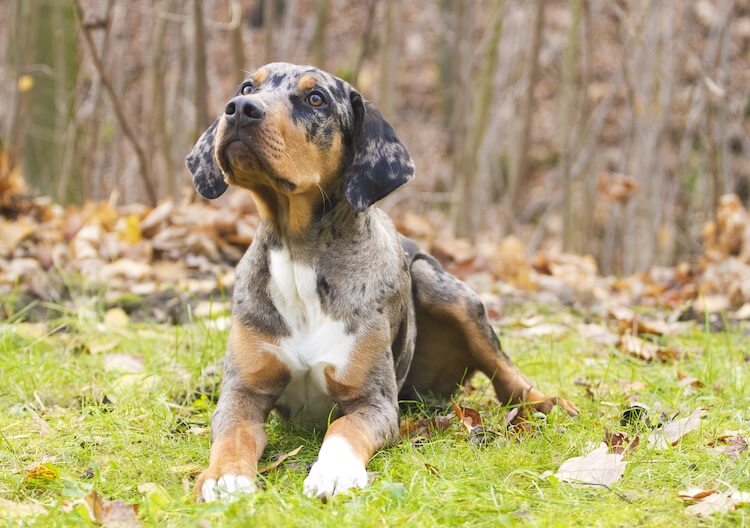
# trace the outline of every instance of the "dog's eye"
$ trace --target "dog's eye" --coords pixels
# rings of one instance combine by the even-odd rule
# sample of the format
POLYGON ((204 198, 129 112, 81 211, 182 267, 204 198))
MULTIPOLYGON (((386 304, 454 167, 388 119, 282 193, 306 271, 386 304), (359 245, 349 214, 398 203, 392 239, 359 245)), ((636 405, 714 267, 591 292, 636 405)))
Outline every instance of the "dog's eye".
POLYGON ((242 85, 240 89, 240 93, 243 95, 248 95, 252 93, 254 89, 252 84, 250 83, 246 83, 242 85))
POLYGON ((314 107, 319 107, 325 104, 325 99, 322 93, 316 90, 311 92, 307 97, 306 100, 307 103, 314 107))

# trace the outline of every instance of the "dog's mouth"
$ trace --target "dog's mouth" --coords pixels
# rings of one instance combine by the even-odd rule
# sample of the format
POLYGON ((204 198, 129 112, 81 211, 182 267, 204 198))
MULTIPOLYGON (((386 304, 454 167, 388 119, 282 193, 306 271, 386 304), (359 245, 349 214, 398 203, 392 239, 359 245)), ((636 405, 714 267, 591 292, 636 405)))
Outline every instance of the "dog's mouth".
POLYGON ((224 136, 217 148, 217 158, 221 169, 227 177, 228 183, 241 186, 258 184, 258 177, 264 177, 279 188, 289 192, 297 190, 297 185, 277 173, 270 164, 266 162, 262 153, 246 140, 235 134, 224 136))

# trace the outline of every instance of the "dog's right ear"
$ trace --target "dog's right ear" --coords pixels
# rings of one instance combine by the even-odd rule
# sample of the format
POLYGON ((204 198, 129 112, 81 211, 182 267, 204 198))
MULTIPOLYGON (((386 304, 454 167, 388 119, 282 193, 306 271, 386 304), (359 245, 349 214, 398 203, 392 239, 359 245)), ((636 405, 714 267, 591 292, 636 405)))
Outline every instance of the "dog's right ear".
POLYGON ((198 193, 203 197, 209 199, 215 199, 222 195, 228 187, 225 181, 222 173, 215 161, 214 156, 215 133, 220 119, 217 119, 208 127, 198 139, 191 152, 186 159, 186 165, 193 177, 193 184, 198 193))

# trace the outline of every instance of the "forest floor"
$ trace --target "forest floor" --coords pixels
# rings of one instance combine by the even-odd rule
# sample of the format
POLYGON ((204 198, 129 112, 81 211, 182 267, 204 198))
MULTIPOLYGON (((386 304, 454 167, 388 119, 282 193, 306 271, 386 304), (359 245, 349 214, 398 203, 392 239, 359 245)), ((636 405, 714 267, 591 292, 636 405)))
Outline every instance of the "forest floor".
POLYGON ((457 404, 480 412, 484 434, 470 418, 464 423, 454 416, 462 407, 413 405, 401 441, 377 454, 369 465, 370 487, 323 502, 303 496, 302 483, 320 445, 321 434, 292 428, 272 416, 269 422, 269 443, 260 466, 271 464, 281 456, 302 448, 259 477, 263 490, 232 503, 195 504, 192 493, 194 477, 207 463, 209 451, 209 418, 215 404, 228 319, 226 300, 221 299, 178 326, 135 321, 119 308, 105 309, 94 300, 73 310, 48 304, 44 322, 29 322, 24 309, 0 324, 0 513, 8 526, 134 525, 189 526, 444 526, 449 525, 618 526, 745 526, 750 524, 750 509, 742 492, 750 491, 750 455, 746 448, 750 427, 750 338, 730 324, 719 333, 693 322, 674 336, 658 341, 676 352, 646 362, 599 336, 579 330, 588 318, 565 308, 526 303, 509 308, 498 329, 505 348, 517 365, 544 391, 574 400, 582 412, 576 420, 556 410, 545 421, 539 417, 519 428, 506 424, 508 409, 492 403, 488 380, 480 378, 456 396, 457 404), (567 483, 557 471, 566 460, 586 454, 606 438, 614 454, 629 445, 618 461, 625 475, 608 480, 608 486, 567 483), (693 423, 660 446, 649 427, 689 417, 693 423), (635 402, 645 404, 648 418, 622 422, 623 411, 635 402), (432 428, 421 427, 433 415, 432 428), (681 492, 697 500, 680 499, 681 492))

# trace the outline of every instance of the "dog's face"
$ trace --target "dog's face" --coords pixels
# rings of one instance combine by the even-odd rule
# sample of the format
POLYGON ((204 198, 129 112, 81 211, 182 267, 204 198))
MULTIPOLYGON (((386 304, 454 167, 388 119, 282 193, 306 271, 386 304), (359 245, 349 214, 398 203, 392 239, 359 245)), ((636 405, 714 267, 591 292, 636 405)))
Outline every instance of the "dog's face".
POLYGON ((414 170, 408 152, 380 113, 346 82, 314 67, 274 63, 262 67, 241 84, 235 96, 227 102, 223 114, 201 136, 187 159, 197 191, 206 198, 216 198, 226 190, 228 184, 237 185, 264 196, 308 196, 314 201, 339 190, 355 210, 362 211, 409 180, 414 170))

